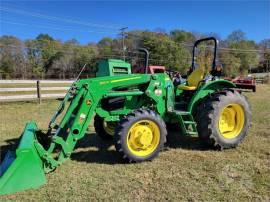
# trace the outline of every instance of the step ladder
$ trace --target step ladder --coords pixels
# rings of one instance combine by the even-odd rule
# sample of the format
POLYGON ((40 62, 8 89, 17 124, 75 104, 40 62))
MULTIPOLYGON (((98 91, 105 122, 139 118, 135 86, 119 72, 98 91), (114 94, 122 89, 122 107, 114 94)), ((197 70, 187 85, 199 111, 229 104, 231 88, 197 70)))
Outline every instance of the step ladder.
POLYGON ((178 111, 179 110, 175 111, 175 112, 179 119, 183 133, 186 135, 198 135, 198 132, 196 126, 196 122, 195 122, 191 113, 187 111, 178 111))

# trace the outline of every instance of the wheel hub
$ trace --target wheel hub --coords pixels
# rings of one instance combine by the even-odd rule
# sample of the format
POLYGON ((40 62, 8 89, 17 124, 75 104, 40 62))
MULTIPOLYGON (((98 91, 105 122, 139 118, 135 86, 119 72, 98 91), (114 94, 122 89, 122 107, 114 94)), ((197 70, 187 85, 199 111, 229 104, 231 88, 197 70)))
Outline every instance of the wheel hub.
POLYGON ((148 127, 144 126, 138 126, 135 128, 136 138, 136 142, 138 145, 143 147, 144 148, 148 147, 151 143, 153 138, 153 134, 151 130, 148 127))
POLYGON ((106 122, 104 119, 103 123, 103 127, 106 132, 110 135, 113 136, 114 134, 115 128, 115 124, 112 122, 106 122))
POLYGON ((221 112, 219 120, 219 129, 222 136, 228 139, 231 139, 237 137, 240 133, 244 126, 244 118, 245 120, 243 108, 238 104, 231 104, 227 106, 221 111, 221 112))
POLYGON ((221 121, 220 119, 221 124, 224 129, 224 131, 228 131, 228 132, 233 130, 235 125, 237 124, 236 121, 235 117, 236 113, 232 108, 225 108, 221 116, 221 121))
POLYGON ((157 147, 159 143, 160 139, 160 131, 158 127, 154 122, 146 120, 135 123, 131 128, 130 128, 128 137, 127 142, 129 150, 134 154, 140 156, 145 156, 151 154, 157 147))

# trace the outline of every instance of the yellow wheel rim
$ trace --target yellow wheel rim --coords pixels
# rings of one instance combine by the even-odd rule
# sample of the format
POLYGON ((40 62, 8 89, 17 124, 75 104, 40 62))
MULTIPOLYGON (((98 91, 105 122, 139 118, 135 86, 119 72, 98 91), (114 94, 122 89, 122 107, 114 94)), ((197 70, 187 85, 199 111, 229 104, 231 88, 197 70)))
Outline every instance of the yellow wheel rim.
POLYGON ((229 104, 231 105, 227 105, 221 112, 219 119, 219 129, 222 136, 227 139, 232 139, 237 137, 241 132, 244 126, 245 117, 243 108, 238 104, 229 104))
POLYGON ((114 134, 115 128, 115 124, 113 122, 109 122, 103 121, 103 127, 106 133, 108 133, 108 134, 113 136, 114 134))
POLYGON ((155 150, 158 146, 160 142, 160 130, 158 126, 155 122, 148 120, 142 120, 138 122, 137 122, 129 129, 127 139, 127 146, 131 153, 137 156, 146 156, 150 154, 155 151, 155 150))

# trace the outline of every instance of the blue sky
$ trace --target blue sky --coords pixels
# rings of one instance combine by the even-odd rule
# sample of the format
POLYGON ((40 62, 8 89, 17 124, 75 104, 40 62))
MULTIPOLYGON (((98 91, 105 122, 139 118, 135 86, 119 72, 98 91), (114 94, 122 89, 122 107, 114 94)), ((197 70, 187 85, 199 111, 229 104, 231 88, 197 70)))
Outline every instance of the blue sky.
POLYGON ((245 32, 248 38, 257 41, 270 37, 270 1, 241 1, 137 1, 1 1, 0 6, 1 17, 0 21, 1 25, 1 35, 14 35, 22 39, 34 38, 40 33, 47 33, 56 38, 64 41, 73 38, 77 39, 81 43, 96 42, 106 36, 115 37, 118 32, 118 28, 128 26, 128 30, 139 29, 143 29, 154 30, 161 27, 167 31, 174 29, 183 29, 188 31, 192 31, 206 33, 213 32, 218 33, 223 39, 234 30, 239 29, 245 32))

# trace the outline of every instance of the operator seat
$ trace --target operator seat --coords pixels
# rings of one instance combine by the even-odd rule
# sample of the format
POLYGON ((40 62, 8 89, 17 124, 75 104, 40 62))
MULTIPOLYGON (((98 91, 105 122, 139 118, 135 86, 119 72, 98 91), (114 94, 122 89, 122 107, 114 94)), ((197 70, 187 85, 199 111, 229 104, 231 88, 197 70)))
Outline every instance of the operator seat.
POLYGON ((186 85, 178 85, 178 89, 183 90, 196 90, 199 84, 199 82, 201 82, 203 80, 204 76, 204 71, 202 69, 198 68, 196 69, 188 76, 186 85))

